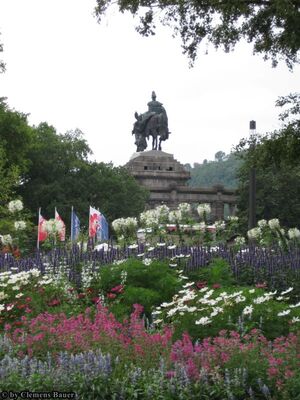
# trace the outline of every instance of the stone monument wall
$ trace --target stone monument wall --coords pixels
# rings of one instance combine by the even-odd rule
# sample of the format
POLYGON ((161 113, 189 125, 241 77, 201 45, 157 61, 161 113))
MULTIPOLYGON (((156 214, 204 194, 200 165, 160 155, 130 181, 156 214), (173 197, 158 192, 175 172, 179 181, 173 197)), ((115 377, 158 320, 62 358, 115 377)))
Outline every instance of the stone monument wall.
POLYGON ((222 185, 216 185, 211 188, 196 188, 187 186, 190 178, 190 173, 184 169, 184 166, 175 159, 173 155, 162 151, 153 150, 149 151, 135 153, 130 160, 125 166, 141 185, 147 188, 150 192, 150 197, 147 206, 151 208, 164 203, 172 209, 177 208, 178 204, 185 202, 192 204, 207 203, 211 205, 212 213, 213 220, 224 219, 224 208, 226 204, 230 215, 234 215, 236 211, 237 197, 235 191, 224 188, 222 185))

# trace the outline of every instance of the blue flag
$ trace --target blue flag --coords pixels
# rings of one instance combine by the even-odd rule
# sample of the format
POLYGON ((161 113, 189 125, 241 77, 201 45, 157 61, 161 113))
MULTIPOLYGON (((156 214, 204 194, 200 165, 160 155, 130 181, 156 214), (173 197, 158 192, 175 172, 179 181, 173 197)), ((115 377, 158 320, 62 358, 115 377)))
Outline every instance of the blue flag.
POLYGON ((71 218, 71 241, 73 241, 77 240, 80 232, 80 220, 79 220, 72 207, 71 218))
POLYGON ((108 224, 106 220, 106 219, 102 213, 101 216, 98 230, 97 231, 97 241, 107 241, 109 238, 108 224))

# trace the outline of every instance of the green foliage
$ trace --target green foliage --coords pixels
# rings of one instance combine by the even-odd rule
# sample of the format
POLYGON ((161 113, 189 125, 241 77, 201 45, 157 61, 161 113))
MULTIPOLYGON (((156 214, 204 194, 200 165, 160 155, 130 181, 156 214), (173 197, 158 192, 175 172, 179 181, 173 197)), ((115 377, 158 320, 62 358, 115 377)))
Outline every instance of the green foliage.
POLYGON ((53 217, 54 209, 56 205, 60 214, 65 221, 69 221, 72 204, 82 221, 88 221, 88 214, 89 204, 99 208, 109 221, 124 215, 134 215, 143 210, 147 194, 124 169, 107 164, 87 161, 91 151, 81 131, 77 130, 61 135, 57 134, 54 128, 44 123, 35 128, 35 139, 26 156, 32 161, 24 178, 24 183, 19 187, 18 191, 22 196, 26 205, 35 213, 38 207, 42 207, 43 216, 49 218, 53 217))
MULTIPOLYGON (((279 59, 284 59, 290 68, 298 61, 297 57, 300 44, 300 17, 298 0, 247 1, 237 0, 232 1, 194 0, 187 2, 177 0, 170 2, 166 0, 155 1, 151 0, 146 2, 139 0, 135 1, 129 0, 118 0, 117 4, 121 12, 127 11, 140 16, 140 25, 136 28, 140 34, 147 36, 155 34, 156 27, 158 20, 163 24, 172 27, 175 33, 181 36, 184 52, 192 62, 196 59, 197 53, 200 45, 204 40, 211 43, 217 48, 223 48, 225 52, 231 51, 241 39, 253 43, 254 53, 262 54, 265 59, 271 58, 273 66, 277 65, 279 59)), ((110 5, 115 3, 110 0, 97 0, 96 15, 99 20, 110 5)))
POLYGON ((18 167, 20 174, 26 171, 30 163, 27 152, 34 138, 33 129, 28 124, 27 119, 27 115, 10 109, 5 102, 4 99, 0 99, 0 132, 1 146, 4 151, 3 159, 5 162, 3 167, 9 168, 12 166, 18 167))
MULTIPOLYGON (((0 73, 3 73, 5 70, 5 64, 2 59, 1 61, 0 59, 0 73)), ((3 45, 4 44, 0 43, 0 53, 3 52, 3 45)), ((0 34, 1 36, 1 32, 0 34)), ((0 99, 1 101, 1 97, 0 99)))
POLYGON ((1 184, 0 197, 0 207, 3 207, 12 197, 17 186, 19 182, 19 169, 17 166, 13 165, 8 166, 7 161, 6 154, 4 149, 0 144, 0 180, 1 184))
MULTIPOLYGON (((36 127, 29 127, 26 115, 10 109, 5 102, 4 98, 0 98, 0 179, 1 183, 0 200, 0 207, 4 207, 7 202, 14 196, 23 198, 25 205, 33 214, 32 222, 36 224, 36 215, 38 208, 42 207, 43 217, 52 218, 56 206, 63 220, 69 221, 71 207, 73 205, 81 221, 88 221, 88 210, 90 205, 99 208, 109 221, 126 216, 135 216, 143 210, 148 193, 145 189, 138 185, 135 179, 123 168, 104 163, 90 162, 87 157, 92 153, 80 130, 70 131, 64 134, 58 134, 54 128, 43 122, 36 127)), ((86 228, 82 222, 82 229, 86 228)))
POLYGON ((128 316, 132 311, 132 306, 136 303, 144 306, 146 316, 150 318, 151 311, 154 306, 158 306, 161 302, 170 300, 181 286, 181 282, 176 272, 168 266, 168 262, 157 261, 153 261, 147 266, 140 260, 132 258, 118 265, 112 265, 102 266, 98 274, 93 280, 90 286, 96 291, 102 293, 107 300, 112 311, 119 317, 128 316), (121 284, 125 287, 114 299, 109 300, 109 293, 113 292, 112 289, 121 284))
POLYGON ((300 196, 300 164, 299 160, 300 148, 299 133, 300 135, 300 123, 288 125, 281 130, 268 135, 255 135, 246 140, 242 140, 238 147, 243 163, 238 174, 240 184, 238 189, 239 199, 238 207, 240 220, 246 225, 248 214, 249 182, 249 177, 250 169, 255 167, 256 173, 256 213, 257 219, 267 219, 278 218, 283 226, 294 227, 300 219, 300 205, 298 200, 300 196))
POLYGON ((237 176, 237 172, 241 162, 236 155, 233 153, 225 157, 223 156, 220 160, 216 161, 210 161, 202 164, 194 163, 194 167, 190 169, 191 175, 191 179, 188 184, 193 187, 210 187, 214 185, 220 184, 227 188, 235 189, 238 185, 237 176))
POLYGON ((233 275, 232 270, 229 264, 225 259, 217 258, 212 260, 208 267, 202 268, 196 271, 194 271, 188 274, 189 278, 194 281, 199 281, 206 282, 210 285, 215 284, 219 284, 223 286, 229 286, 235 283, 235 279, 233 275))

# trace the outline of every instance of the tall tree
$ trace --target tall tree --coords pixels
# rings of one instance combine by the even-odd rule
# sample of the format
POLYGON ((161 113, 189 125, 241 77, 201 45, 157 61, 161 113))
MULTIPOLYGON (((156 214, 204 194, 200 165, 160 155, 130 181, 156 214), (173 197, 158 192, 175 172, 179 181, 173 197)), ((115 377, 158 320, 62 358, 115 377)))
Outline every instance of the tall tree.
POLYGON ((225 152, 221 151, 219 151, 215 153, 215 160, 219 162, 223 161, 226 155, 225 152))
MULTIPOLYGON (((5 65, 4 61, 0 59, 0 73, 4 72, 5 70, 5 65)), ((3 51, 3 45, 0 41, 0 53, 4 52, 3 51)), ((1 32, 0 34, 1 36, 1 32)))
POLYGON ((19 188, 19 193, 24 199, 25 204, 34 214, 39 207, 43 207, 43 214, 48 218, 53 217, 54 207, 58 207, 61 215, 67 222, 70 217, 70 211, 72 204, 83 221, 87 221, 89 205, 98 207, 106 216, 110 220, 123 216, 131 216, 136 215, 144 209, 146 196, 145 192, 125 170, 101 163, 89 162, 88 157, 91 151, 81 132, 78 130, 61 135, 57 134, 54 128, 42 122, 35 130, 35 139, 28 153, 28 157, 31 161, 30 167, 24 176, 23 183, 19 188))
POLYGON ((33 140, 33 130, 28 124, 27 115, 14 110, 10 109, 5 101, 5 98, 0 98, 0 133, 1 147, 5 153, 4 157, 6 161, 4 166, 10 167, 14 165, 19 168, 21 174, 28 167, 29 161, 27 157, 27 152, 33 140))
POLYGON ((171 26, 175 34, 179 34, 182 40, 184 53, 194 62, 201 42, 205 39, 217 48, 221 47, 228 53, 242 38, 254 45, 254 53, 262 54, 265 60, 271 58, 273 66, 277 65, 279 59, 284 59, 290 69, 298 61, 297 57, 300 46, 300 13, 299 0, 191 0, 187 1, 177 0, 119 0, 115 1, 109 0, 97 0, 96 13, 99 20, 111 4, 117 3, 121 12, 128 11, 140 17, 140 23, 136 30, 142 35, 147 36, 155 34, 156 26, 158 20, 165 25, 171 26))
POLYGON ((300 130, 299 109, 299 95, 294 94, 278 100, 277 105, 283 106, 290 105, 290 109, 282 113, 282 119, 286 120, 289 116, 293 115, 293 119, 288 121, 281 130, 269 134, 261 135, 253 135, 248 139, 243 139, 237 147, 239 154, 243 161, 239 174, 240 183, 239 186, 239 196, 240 200, 238 205, 240 216, 246 225, 248 214, 249 172, 251 168, 256 168, 256 185, 257 219, 262 219, 279 218, 283 225, 292 227, 295 226, 300 226, 300 161, 299 157, 300 153, 300 130))

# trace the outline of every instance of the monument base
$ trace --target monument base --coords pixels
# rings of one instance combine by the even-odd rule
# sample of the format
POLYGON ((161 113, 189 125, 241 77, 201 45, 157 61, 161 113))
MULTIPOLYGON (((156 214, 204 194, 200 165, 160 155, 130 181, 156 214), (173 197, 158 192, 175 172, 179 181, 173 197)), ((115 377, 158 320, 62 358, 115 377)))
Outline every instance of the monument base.
POLYGON ((133 154, 129 161, 125 166, 133 177, 134 176, 138 183, 146 188, 150 191, 150 197, 148 201, 148 208, 153 208, 158 205, 165 204, 172 209, 177 208, 180 203, 186 202, 195 206, 201 203, 209 203, 211 206, 213 219, 224 219, 224 205, 228 203, 231 216, 235 214, 235 207, 237 200, 235 191, 226 189, 221 185, 216 185, 211 188, 197 188, 188 186, 188 181, 190 178, 190 172, 185 170, 184 166, 174 158, 172 154, 157 150, 149 150, 151 151, 138 152, 133 154))

